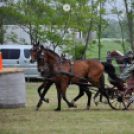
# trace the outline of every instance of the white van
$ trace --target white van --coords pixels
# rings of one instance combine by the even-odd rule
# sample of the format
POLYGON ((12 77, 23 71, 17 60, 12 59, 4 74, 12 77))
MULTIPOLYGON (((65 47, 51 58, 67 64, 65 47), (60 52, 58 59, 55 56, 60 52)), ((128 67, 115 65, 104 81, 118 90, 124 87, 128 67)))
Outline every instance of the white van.
POLYGON ((30 51, 32 47, 32 45, 0 45, 0 50, 2 54, 2 55, 3 68, 8 68, 23 69, 25 70, 25 77, 28 78, 35 78, 39 76, 39 72, 37 70, 37 63, 35 63, 31 64, 29 61, 30 55, 30 51))

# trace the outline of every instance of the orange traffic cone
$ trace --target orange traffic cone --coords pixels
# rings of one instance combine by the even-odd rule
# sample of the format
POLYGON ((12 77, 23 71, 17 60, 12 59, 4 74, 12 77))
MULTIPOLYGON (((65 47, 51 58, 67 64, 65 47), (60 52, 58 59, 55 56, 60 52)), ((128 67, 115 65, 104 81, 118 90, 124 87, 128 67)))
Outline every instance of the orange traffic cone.
POLYGON ((0 51, 0 70, 3 70, 2 63, 2 55, 0 51))

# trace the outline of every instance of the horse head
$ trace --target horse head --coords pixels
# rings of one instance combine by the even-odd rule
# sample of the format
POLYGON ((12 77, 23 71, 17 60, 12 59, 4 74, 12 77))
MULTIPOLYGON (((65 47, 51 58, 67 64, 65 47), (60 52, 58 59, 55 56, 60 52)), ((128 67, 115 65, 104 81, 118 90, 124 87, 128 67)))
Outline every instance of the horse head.
POLYGON ((42 75, 44 75, 48 74, 51 69, 51 72, 54 68, 54 67, 58 66, 56 65, 60 63, 59 58, 60 60, 60 58, 58 54, 51 50, 46 48, 43 47, 45 46, 40 46, 40 50, 38 52, 37 59, 38 67, 38 71, 41 72, 42 75))
POLYGON ((115 51, 113 50, 110 55, 112 57, 116 56, 115 55, 115 51))
POLYGON ((111 53, 111 57, 115 58, 116 62, 119 64, 123 64, 123 54, 121 52, 117 50, 113 50, 111 53))
POLYGON ((122 56, 124 55, 119 51, 117 50, 113 50, 111 53, 111 57, 115 57, 122 56))
POLYGON ((38 52, 40 48, 39 45, 39 40, 37 44, 35 43, 32 44, 32 49, 30 50, 31 52, 30 63, 33 63, 37 61, 37 52, 38 52))

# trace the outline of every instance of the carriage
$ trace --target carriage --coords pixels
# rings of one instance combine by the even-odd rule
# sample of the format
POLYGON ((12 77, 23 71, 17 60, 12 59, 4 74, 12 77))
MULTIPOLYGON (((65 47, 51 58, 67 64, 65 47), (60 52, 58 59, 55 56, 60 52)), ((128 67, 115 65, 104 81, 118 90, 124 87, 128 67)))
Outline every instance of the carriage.
POLYGON ((119 110, 129 109, 128 110, 134 109, 134 74, 133 74, 124 85, 123 87, 124 91, 121 91, 117 88, 106 86, 106 92, 109 97, 110 101, 110 105, 109 105, 112 109, 119 110))
MULTIPOLYGON (((113 88, 109 89, 108 87, 107 92, 111 100, 111 102, 114 108, 112 109, 127 109, 129 110, 134 108, 134 73, 132 73, 132 74, 129 78, 123 85, 123 91, 119 91, 116 87, 116 89, 113 88)), ((124 60, 125 58, 125 62, 129 64, 133 64, 132 63, 133 54, 132 51, 128 51, 125 55, 124 57, 123 55, 120 51, 114 50, 113 50, 111 54, 111 57, 115 59, 117 64, 118 64, 118 68, 119 66, 117 73, 118 71, 119 76, 121 71, 124 76, 124 68, 126 68, 127 64, 124 64, 124 60)))
POLYGON ((40 107, 43 100, 47 102, 44 97, 46 93, 52 84, 53 83, 55 83, 57 91, 58 105, 57 109, 54 110, 58 111, 56 110, 61 110, 61 96, 68 105, 70 107, 75 107, 74 102, 78 100, 84 93, 85 91, 88 97, 88 101, 86 109, 89 109, 90 105, 91 94, 90 90, 91 90, 93 86, 98 87, 98 90, 94 97, 94 100, 100 93, 100 101, 102 100, 102 96, 106 97, 107 100, 110 107, 114 109, 120 109, 118 110, 125 109, 132 109, 134 98, 133 93, 134 87, 133 83, 134 77, 131 77, 125 85, 122 91, 117 88, 113 87, 110 87, 105 84, 105 88, 104 85, 104 79, 102 76, 105 67, 105 70, 109 75, 111 77, 114 79, 120 80, 120 78, 116 77, 113 65, 109 63, 108 66, 106 63, 102 63, 92 60, 89 59, 80 61, 75 61, 75 64, 73 63, 69 60, 62 59, 59 55, 53 52, 52 50, 44 49, 44 47, 39 46, 39 42, 38 44, 33 45, 33 49, 31 51, 31 63, 32 63, 37 60, 38 66, 38 70, 45 79, 44 83, 40 86, 38 90, 40 98, 38 105, 37 103, 36 111, 40 107), (66 97, 66 91, 68 84, 73 84, 71 83, 78 85, 80 88, 80 93, 77 97, 73 99, 73 102, 69 102, 66 97), (40 94, 40 89, 44 88, 43 94, 40 94), (89 66, 92 67, 93 70, 89 69, 89 66), (107 70, 110 68, 112 70, 107 70), (45 76, 48 75, 47 77, 45 76))
POLYGON ((123 96, 123 103, 125 108, 131 110, 129 109, 134 109, 134 73, 129 79, 127 82, 127 88, 124 93, 123 96))

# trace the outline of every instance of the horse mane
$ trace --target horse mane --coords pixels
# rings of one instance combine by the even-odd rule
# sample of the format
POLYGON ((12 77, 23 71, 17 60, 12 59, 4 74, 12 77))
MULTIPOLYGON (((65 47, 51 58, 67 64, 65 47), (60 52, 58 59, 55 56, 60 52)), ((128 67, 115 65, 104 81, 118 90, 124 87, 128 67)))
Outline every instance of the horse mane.
POLYGON ((120 51, 116 50, 115 50, 120 56, 124 56, 123 55, 120 51))
POLYGON ((58 54, 50 49, 46 48, 42 45, 40 47, 44 50, 51 53, 56 56, 59 57, 60 57, 58 54))

